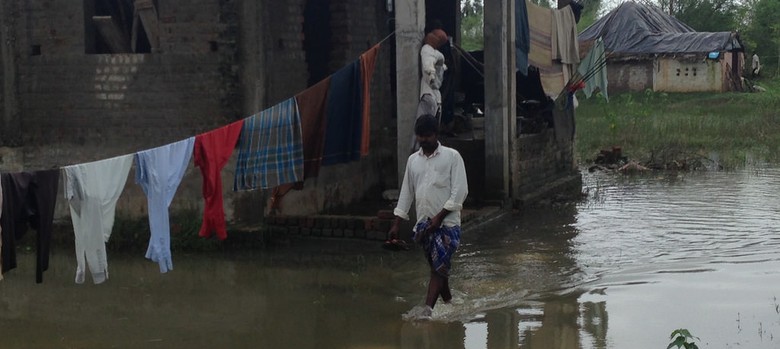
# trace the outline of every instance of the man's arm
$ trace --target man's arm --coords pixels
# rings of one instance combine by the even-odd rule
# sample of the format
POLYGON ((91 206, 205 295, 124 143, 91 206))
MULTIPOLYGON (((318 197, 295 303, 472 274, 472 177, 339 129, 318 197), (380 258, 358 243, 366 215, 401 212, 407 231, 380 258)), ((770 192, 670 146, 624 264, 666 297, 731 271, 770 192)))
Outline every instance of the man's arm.
POLYGON ((427 228, 425 232, 427 234, 431 234, 434 230, 439 228, 442 224, 444 219, 452 211, 445 209, 443 209, 433 217, 431 219, 431 223, 427 228))
POLYGON ((407 163, 397 205, 394 211, 395 218, 389 232, 389 237, 396 240, 401 220, 409 220, 408 212, 411 207, 412 202, 414 198, 414 188, 411 182, 410 167, 411 162, 410 159, 407 163))
POLYGON ((451 168, 451 185, 450 198, 444 203, 444 209, 450 211, 458 211, 462 210, 464 202, 468 194, 468 185, 464 162, 460 154, 456 152, 454 162, 451 168))
POLYGON ((435 54, 433 49, 429 46, 423 46, 420 52, 421 64, 421 68, 423 75, 423 80, 430 86, 435 89, 438 88, 434 87, 436 76, 436 68, 437 58, 435 54))

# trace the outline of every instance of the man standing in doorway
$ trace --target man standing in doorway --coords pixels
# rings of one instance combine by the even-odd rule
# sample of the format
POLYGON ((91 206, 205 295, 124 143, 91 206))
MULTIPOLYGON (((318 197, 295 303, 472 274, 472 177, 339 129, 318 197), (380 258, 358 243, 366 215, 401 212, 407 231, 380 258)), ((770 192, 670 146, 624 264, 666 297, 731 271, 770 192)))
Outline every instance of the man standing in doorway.
POLYGON ((752 57, 752 77, 754 78, 758 77, 759 73, 760 73, 761 66, 760 62, 759 57, 755 52, 752 57))
MULTIPOLYGON (((418 119, 424 115, 430 115, 434 116, 438 119, 440 117, 442 98, 440 90, 444 79, 444 73, 447 69, 444 55, 438 49, 449 42, 447 35, 442 29, 435 29, 424 36, 424 43, 420 51, 421 68, 420 93, 416 116, 418 119)), ((414 153, 420 148, 415 136, 411 143, 411 152, 414 153)))
POLYGON ((430 316, 437 300, 440 296, 445 303, 451 302, 452 296, 449 285, 449 274, 451 267, 451 259, 458 247, 460 240, 461 211, 468 192, 467 180, 464 162, 457 150, 441 145, 438 141, 439 124, 435 116, 427 114, 418 118, 415 125, 416 138, 420 146, 420 150, 410 155, 408 159, 397 206, 394 211, 395 219, 389 233, 391 239, 397 239, 401 219, 408 220, 408 213, 413 200, 416 205, 417 222, 414 228, 414 240, 422 245, 427 260, 431 268, 429 284, 425 303, 426 307, 423 316, 430 316))
POLYGON ((420 51, 421 66, 422 74, 420 86, 420 98, 417 117, 427 114, 439 116, 442 99, 440 89, 443 83, 444 78, 444 74, 447 69, 444 55, 439 49, 450 41, 447 35, 442 29, 435 29, 425 35, 424 43, 420 51))

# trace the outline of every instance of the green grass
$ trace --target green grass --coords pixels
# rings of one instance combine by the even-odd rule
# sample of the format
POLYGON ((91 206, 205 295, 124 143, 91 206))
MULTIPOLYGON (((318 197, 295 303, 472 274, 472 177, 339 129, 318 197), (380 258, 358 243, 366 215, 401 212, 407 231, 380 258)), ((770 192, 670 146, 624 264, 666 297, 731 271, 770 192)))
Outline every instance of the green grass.
POLYGON ((588 99, 578 95, 580 103, 577 113, 577 133, 576 152, 580 163, 587 164, 598 154, 599 150, 619 146, 623 148, 623 154, 634 160, 644 163, 652 161, 659 162, 697 158, 717 158, 721 164, 727 167, 739 167, 749 159, 760 161, 777 162, 780 156, 780 79, 771 79, 757 82, 768 92, 746 93, 737 92, 721 93, 657 93, 650 91, 612 95, 608 104, 601 96, 588 99))

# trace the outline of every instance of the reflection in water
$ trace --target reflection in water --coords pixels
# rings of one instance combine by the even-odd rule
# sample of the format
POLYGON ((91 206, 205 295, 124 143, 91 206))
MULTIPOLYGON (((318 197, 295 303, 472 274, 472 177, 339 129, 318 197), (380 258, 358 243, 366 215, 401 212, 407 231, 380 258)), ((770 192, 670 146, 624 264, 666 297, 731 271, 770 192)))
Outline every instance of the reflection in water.
POLYGON ((606 338, 608 326, 608 316, 606 310, 606 302, 583 302, 582 304, 581 327, 586 334, 590 336, 589 340, 584 342, 593 343, 593 347, 601 349, 607 348, 606 338))
POLYGON ((156 266, 139 255, 111 254, 111 279, 104 285, 74 285, 72 275, 75 265, 71 250, 55 251, 44 285, 34 285, 34 254, 20 250, 19 268, 10 272, 0 286, 0 324, 3 348, 110 348, 454 348, 593 349, 666 347, 670 331, 684 326, 701 338, 700 347, 776 348, 775 337, 780 335, 780 303, 776 298, 780 271, 779 198, 773 193, 780 181, 780 170, 770 168, 737 172, 633 177, 589 173, 584 179, 591 198, 581 204, 529 211, 507 217, 480 229, 464 231, 462 247, 454 261, 452 285, 455 298, 452 305, 437 305, 432 322, 405 322, 400 315, 422 303, 429 271, 420 251, 390 252, 371 241, 301 240, 282 247, 242 253, 177 254, 177 269, 161 276, 156 266))

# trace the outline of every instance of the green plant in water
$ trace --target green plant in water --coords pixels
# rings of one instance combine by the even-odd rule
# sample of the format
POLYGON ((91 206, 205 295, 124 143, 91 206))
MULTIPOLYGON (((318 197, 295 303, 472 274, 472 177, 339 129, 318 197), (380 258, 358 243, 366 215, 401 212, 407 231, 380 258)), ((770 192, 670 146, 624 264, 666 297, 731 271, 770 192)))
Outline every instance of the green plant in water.
POLYGON ((606 119, 606 123, 608 127, 610 137, 610 141, 611 145, 615 145, 617 140, 618 122, 618 118, 616 112, 610 108, 600 91, 597 95, 598 104, 602 106, 603 110, 603 114, 606 119))
POLYGON ((693 341, 693 339, 699 340, 699 338, 694 336, 686 329, 677 329, 672 332, 670 336, 671 343, 668 345, 667 349, 670 349, 674 347, 678 348, 693 349, 698 349, 698 347, 693 341))

